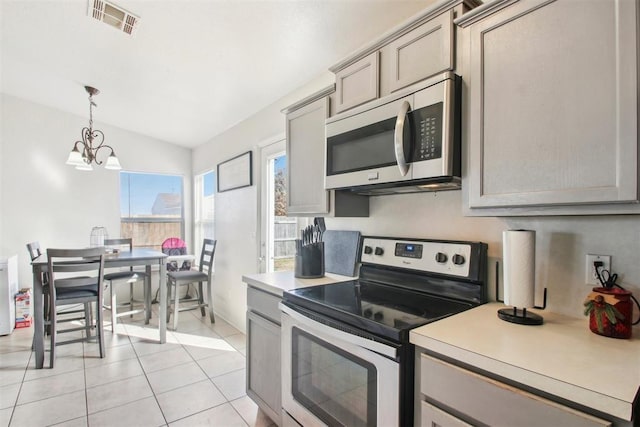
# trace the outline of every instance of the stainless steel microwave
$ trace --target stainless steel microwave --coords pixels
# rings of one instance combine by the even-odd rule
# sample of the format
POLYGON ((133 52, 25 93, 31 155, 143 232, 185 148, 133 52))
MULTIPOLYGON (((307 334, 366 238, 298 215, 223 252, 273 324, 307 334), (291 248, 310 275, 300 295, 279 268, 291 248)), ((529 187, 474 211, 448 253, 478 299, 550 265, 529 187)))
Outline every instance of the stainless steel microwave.
POLYGON ((349 189, 357 193, 372 195, 460 189, 460 100, 461 78, 449 72, 398 93, 393 94, 348 112, 329 118, 326 123, 326 164, 325 187, 329 189, 349 189))

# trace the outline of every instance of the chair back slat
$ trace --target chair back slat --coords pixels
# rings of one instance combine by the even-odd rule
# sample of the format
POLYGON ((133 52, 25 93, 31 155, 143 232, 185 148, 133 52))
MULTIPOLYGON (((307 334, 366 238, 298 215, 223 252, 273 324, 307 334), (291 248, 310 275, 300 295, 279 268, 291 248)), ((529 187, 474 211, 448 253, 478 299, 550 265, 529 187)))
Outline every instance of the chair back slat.
POLYGON ((119 250, 120 249, 124 248, 128 249, 129 252, 131 252, 133 247, 132 239, 130 238, 115 238, 113 239, 105 239, 104 242, 104 246, 107 247, 112 247, 117 246, 119 250))
POLYGON ((38 241, 34 241, 34 242, 27 243, 26 247, 29 253, 31 260, 32 261, 37 258, 42 254, 40 247, 40 245, 38 241))
MULTIPOLYGON (((119 250, 125 249, 129 252, 132 252, 133 246, 132 238, 115 238, 111 239, 104 239, 104 247, 116 248, 119 250)), ((133 265, 129 269, 129 271, 134 271, 133 265)))
POLYGON ((217 242, 217 240, 209 239, 204 239, 201 254, 199 268, 200 271, 204 272, 206 271, 210 279, 212 272, 213 268, 213 259, 214 259, 217 242))
POLYGON ((104 247, 97 247, 85 249, 48 249, 47 253, 50 282, 56 287, 66 288, 98 284, 98 287, 101 291, 103 282, 105 249, 104 247), (82 277, 67 277, 71 273, 83 273, 82 277), (87 273, 94 273, 87 278, 87 273), (60 273, 64 277, 59 277, 60 273))

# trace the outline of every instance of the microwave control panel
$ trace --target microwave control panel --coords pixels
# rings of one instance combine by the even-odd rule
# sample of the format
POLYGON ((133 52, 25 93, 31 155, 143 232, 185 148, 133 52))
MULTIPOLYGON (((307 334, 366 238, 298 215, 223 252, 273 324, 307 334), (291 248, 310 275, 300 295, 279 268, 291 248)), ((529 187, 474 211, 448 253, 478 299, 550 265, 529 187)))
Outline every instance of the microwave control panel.
POLYGON ((412 161, 418 161, 436 159, 442 157, 443 120, 443 103, 441 102, 415 110, 410 113, 410 121, 415 143, 414 142, 412 161))

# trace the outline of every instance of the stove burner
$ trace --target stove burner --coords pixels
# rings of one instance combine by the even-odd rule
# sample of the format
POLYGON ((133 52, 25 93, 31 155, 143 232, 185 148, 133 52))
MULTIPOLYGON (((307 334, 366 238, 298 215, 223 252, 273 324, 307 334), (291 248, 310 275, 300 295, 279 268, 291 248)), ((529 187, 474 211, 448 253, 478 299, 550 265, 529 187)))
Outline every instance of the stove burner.
POLYGON ((303 311, 309 316, 323 316, 326 321, 378 336, 401 342, 408 342, 408 330, 468 309, 486 302, 486 244, 479 242, 450 241, 388 238, 384 237, 363 237, 358 280, 295 289, 284 293, 283 303, 296 310, 303 311), (374 252, 373 247, 381 249, 374 252))
POLYGON ((473 304, 376 283, 359 281, 350 281, 297 289, 285 293, 283 300, 295 306, 301 306, 349 324, 372 332, 376 331, 387 337, 397 339, 408 334, 410 329, 467 309, 473 307, 473 304))

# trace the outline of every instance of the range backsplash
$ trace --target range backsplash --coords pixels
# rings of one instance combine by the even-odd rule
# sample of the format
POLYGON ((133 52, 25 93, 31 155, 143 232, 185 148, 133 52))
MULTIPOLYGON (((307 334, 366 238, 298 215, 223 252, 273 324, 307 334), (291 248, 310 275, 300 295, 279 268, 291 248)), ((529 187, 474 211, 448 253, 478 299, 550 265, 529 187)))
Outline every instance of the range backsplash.
POLYGON ((640 215, 578 216, 528 217, 465 217, 462 213, 462 191, 427 194, 414 194, 372 197, 370 201, 370 216, 366 218, 327 218, 327 229, 359 230, 364 235, 379 235, 399 237, 410 236, 433 239, 479 240, 488 243, 490 298, 495 298, 495 264, 499 262, 501 275, 502 255, 502 231, 510 229, 530 229, 536 231, 536 303, 541 305, 543 288, 548 287, 547 309, 556 312, 576 317, 583 317, 583 301, 592 288, 585 284, 585 254, 612 255, 612 270, 620 276, 619 284, 640 297, 640 215))

